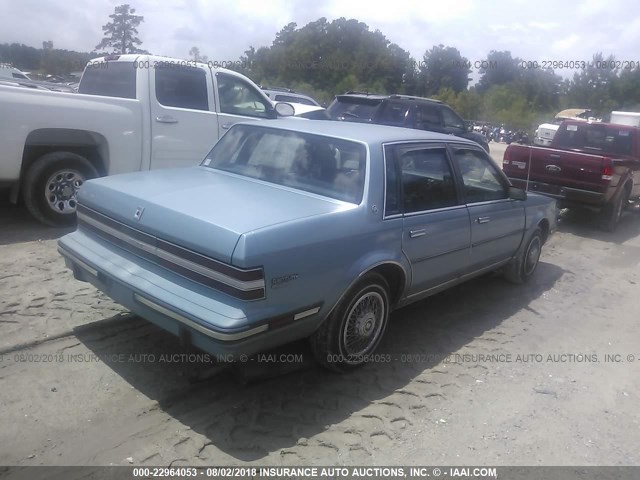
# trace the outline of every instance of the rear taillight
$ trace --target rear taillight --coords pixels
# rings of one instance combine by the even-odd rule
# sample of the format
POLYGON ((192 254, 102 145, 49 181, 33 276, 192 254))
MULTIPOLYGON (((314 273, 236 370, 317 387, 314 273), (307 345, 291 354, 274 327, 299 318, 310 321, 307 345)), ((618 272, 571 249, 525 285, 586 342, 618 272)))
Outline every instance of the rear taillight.
POLYGON ((601 178, 608 181, 612 179, 613 171, 613 164, 612 159, 608 157, 604 157, 603 159, 603 163, 601 173, 601 178))
POLYGON ((503 165, 508 165, 510 162, 510 150, 511 149, 507 148, 504 153, 503 158, 503 165))

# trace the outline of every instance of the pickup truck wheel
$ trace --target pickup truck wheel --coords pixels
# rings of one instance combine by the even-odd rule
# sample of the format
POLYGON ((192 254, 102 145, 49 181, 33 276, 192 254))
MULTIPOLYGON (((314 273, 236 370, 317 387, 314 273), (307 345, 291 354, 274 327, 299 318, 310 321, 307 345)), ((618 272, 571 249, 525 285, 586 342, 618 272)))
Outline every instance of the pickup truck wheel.
POLYGON ((338 372, 345 372, 366 363, 369 357, 376 349, 385 331, 388 321, 390 304, 388 283, 382 276, 376 273, 370 273, 363 277, 344 297, 325 321, 310 339, 312 349, 317 360, 323 367, 338 372))
POLYGON ((611 204, 606 205, 601 212, 601 226, 605 231, 612 232, 616 230, 624 210, 628 202, 629 192, 625 188, 617 200, 611 204))
POLYGON ((44 155, 34 162, 27 172, 24 181, 23 196, 28 210, 38 221, 51 226, 66 226, 73 225, 76 219, 77 202, 76 198, 78 190, 86 180, 97 177, 98 173, 94 166, 84 157, 70 152, 53 152, 44 155))
POLYGON ((533 275, 538 265, 543 243, 541 230, 538 226, 529 239, 521 255, 517 257, 505 268, 504 273, 505 278, 512 283, 521 284, 527 282, 533 275))

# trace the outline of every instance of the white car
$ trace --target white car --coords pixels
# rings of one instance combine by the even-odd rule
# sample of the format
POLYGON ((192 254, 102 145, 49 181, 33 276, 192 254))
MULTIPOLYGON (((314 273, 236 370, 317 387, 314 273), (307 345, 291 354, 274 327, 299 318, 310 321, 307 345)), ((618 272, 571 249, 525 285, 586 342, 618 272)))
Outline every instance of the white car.
POLYGON ((16 68, 9 64, 0 63, 0 80, 14 79, 19 80, 30 80, 28 75, 16 68))
POLYGON ((303 94, 295 92, 291 89, 277 88, 271 88, 263 87, 264 92, 273 102, 281 102, 294 103, 320 107, 320 104, 312 98, 303 94))

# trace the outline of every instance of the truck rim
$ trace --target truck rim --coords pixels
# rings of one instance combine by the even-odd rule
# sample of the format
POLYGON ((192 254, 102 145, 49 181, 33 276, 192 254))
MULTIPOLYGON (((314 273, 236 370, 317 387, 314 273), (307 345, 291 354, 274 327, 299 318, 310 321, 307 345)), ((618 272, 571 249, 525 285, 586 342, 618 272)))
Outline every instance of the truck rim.
MULTIPOLYGON (((384 320, 386 312, 385 302, 382 296, 377 292, 368 292, 360 297, 354 304, 349 312, 344 326, 343 335, 343 342, 346 355, 350 357, 356 357, 367 353, 376 345, 384 324, 384 320)), ((359 361, 354 359, 354 362, 359 363, 359 361)))
POLYGON ((72 214, 76 212, 77 204, 76 198, 78 190, 85 181, 85 177, 79 171, 71 169, 64 169, 56 172, 50 176, 45 185, 45 196, 49 207, 57 214, 72 214))

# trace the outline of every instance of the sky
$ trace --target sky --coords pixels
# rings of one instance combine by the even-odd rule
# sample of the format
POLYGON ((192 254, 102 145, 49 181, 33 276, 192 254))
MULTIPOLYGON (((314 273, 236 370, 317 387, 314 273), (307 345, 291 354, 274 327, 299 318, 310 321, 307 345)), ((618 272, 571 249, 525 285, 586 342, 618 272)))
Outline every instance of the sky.
MULTIPOLYGON (((421 60, 425 51, 438 44, 455 47, 473 63, 482 60, 490 50, 510 50, 513 56, 528 61, 589 61, 596 52, 615 55, 618 60, 640 61, 640 11, 635 0, 536 0, 488 0, 404 1, 384 2, 353 0, 173 0, 158 2, 147 0, 130 0, 130 4, 145 19, 138 29, 143 48, 156 54, 179 58, 189 58, 188 52, 194 45, 211 61, 237 60, 249 46, 269 46, 280 29, 291 21, 300 27, 321 17, 331 20, 341 17, 354 18, 367 24, 371 30, 379 30, 392 42, 409 51, 414 59, 421 60)), ((0 43, 21 43, 40 48, 43 41, 52 40, 55 48, 91 52, 102 38, 102 27, 121 0, 0 0, 0 43)))

